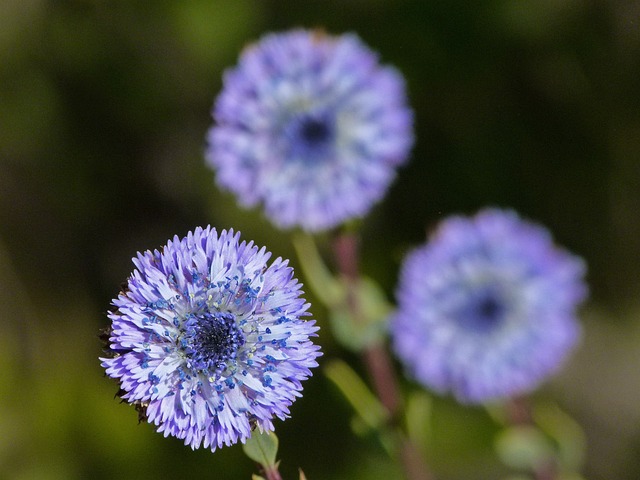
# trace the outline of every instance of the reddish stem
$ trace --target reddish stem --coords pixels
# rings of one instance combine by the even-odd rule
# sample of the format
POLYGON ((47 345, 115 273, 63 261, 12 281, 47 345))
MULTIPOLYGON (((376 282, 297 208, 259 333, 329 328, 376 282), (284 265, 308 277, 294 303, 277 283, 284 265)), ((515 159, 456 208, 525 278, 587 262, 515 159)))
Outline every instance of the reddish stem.
POLYGON ((282 478, 279 472, 278 466, 276 465, 275 465, 267 467, 263 467, 263 471, 267 480, 282 480, 282 478))
POLYGON ((515 425, 529 425, 533 424, 533 420, 529 403, 525 397, 513 397, 507 402, 506 407, 507 419, 510 424, 515 425))
POLYGON ((363 355, 366 366, 374 384, 374 388, 381 402, 390 414, 391 419, 395 422, 400 413, 401 404, 398 393, 399 389, 389 354, 385 347, 381 343, 376 343, 364 350, 363 355))
MULTIPOLYGON (((385 348, 380 344, 375 344, 364 350, 363 355, 364 362, 368 370, 379 398, 390 414, 394 420, 399 412, 400 404, 398 393, 399 389, 391 361, 385 348)), ((334 244, 339 271, 348 279, 347 302, 355 323, 362 324, 363 320, 357 303, 356 292, 356 284, 359 280, 358 253, 359 249, 358 238, 351 234, 345 234, 337 237, 334 244)))
MULTIPOLYGON (((397 427, 401 408, 401 403, 398 383, 391 359, 385 346, 380 343, 376 343, 366 348, 363 353, 363 359, 373 383, 376 394, 390 415, 390 426, 397 427)), ((354 323, 360 323, 364 321, 356 297, 356 290, 359 279, 359 240, 354 234, 344 233, 335 239, 334 248, 339 271, 348 281, 347 301, 354 323)), ((407 480, 431 480, 431 476, 423 459, 416 447, 403 433, 399 439, 398 449, 407 480)))

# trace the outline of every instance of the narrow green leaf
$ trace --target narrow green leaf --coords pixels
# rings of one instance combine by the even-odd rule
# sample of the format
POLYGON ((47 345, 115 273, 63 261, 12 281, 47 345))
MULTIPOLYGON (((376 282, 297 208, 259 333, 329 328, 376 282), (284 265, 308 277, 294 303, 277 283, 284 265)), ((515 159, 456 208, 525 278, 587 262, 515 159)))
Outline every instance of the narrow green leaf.
POLYGON ((276 463, 276 459, 278 448, 278 439, 274 432, 260 432, 256 430, 243 446, 243 450, 249 458, 266 468, 274 466, 276 463))
POLYGON ((340 360, 332 360, 324 367, 324 373, 338 388, 353 407, 356 413, 367 426, 372 429, 378 429, 386 422, 388 414, 383 406, 369 389, 364 382, 353 369, 344 362, 340 360))
POLYGON ((586 440, 585 435, 581 427, 577 422, 564 412, 555 403, 547 403, 536 406, 533 411, 533 417, 538 426, 557 443, 560 463, 564 469, 570 472, 580 470, 584 461, 586 450, 586 440))
POLYGON ((328 307, 331 307, 345 301, 346 293, 344 288, 340 283, 332 274, 324 262, 318 250, 314 240, 310 235, 299 233, 293 236, 293 245, 295 249, 305 277, 305 282, 309 287, 318 300, 328 307))
POLYGON ((252 476, 252 480, 267 480, 264 477, 254 474, 252 476))
POLYGON ((430 423, 432 408, 432 401, 430 397, 426 392, 420 391, 415 391, 408 397, 405 411, 405 415, 407 427, 407 434, 414 444, 422 448, 426 447, 430 431, 430 423))

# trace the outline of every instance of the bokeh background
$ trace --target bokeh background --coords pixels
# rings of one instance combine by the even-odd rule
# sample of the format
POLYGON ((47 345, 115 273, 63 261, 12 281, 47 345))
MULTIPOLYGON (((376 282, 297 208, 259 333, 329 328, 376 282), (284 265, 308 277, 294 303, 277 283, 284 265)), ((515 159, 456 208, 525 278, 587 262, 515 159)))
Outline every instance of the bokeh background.
MULTIPOLYGON (((248 479, 255 469, 237 446, 214 452, 192 451, 176 439, 165 439, 148 425, 137 425, 136 411, 114 399, 116 384, 103 376, 97 357, 102 353, 96 331, 107 324, 106 310, 132 268, 131 257, 139 250, 154 248, 198 225, 232 227, 281 256, 294 257, 288 235, 273 229, 258 211, 239 210, 231 196, 218 191, 203 159, 211 106, 220 88, 223 69, 234 65, 243 46, 267 32, 299 27, 321 27, 332 33, 353 32, 405 74, 415 115, 416 144, 409 164, 403 169, 385 201, 378 205, 364 224, 362 268, 392 295, 401 256, 439 220, 450 213, 472 213, 486 205, 508 206, 549 227, 559 242, 588 260, 591 297, 583 310, 584 340, 561 373, 535 395, 555 401, 583 426, 588 444, 583 475, 592 480, 640 478, 640 59, 640 4, 633 0, 333 0, 318 1, 278 0, 0 0, 0 478, 20 480, 182 478, 248 479)), ((292 410, 292 418, 278 424, 284 475, 293 479, 300 465, 311 480, 399 478, 399 471, 372 436, 355 437, 350 429, 351 409, 319 369, 292 410)), ((433 406, 429 458, 440 479, 498 479, 509 474, 492 449, 497 426, 482 408, 461 408, 447 398, 435 398, 433 406)), ((361 371, 358 360, 337 347, 325 327, 320 338, 327 359, 340 356, 361 371)), ((324 327, 326 312, 317 304, 311 310, 324 327)))

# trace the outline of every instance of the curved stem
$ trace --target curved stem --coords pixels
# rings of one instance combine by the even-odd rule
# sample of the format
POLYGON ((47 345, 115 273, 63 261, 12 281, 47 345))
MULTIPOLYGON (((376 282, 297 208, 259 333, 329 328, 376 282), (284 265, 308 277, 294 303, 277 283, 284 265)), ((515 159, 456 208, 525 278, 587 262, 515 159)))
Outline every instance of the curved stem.
MULTIPOLYGON (((432 480, 432 477, 418 449, 398 426, 402 406, 400 396, 398 382, 392 362, 386 347, 380 343, 376 343, 363 350, 363 361, 367 368, 377 396, 390 415, 389 426, 397 431, 397 447, 407 480, 432 480)), ((359 241, 356 235, 351 233, 345 233, 340 235, 335 239, 334 248, 339 271, 348 281, 347 303, 354 322, 363 322, 362 315, 356 300, 356 284, 359 279, 359 241)))

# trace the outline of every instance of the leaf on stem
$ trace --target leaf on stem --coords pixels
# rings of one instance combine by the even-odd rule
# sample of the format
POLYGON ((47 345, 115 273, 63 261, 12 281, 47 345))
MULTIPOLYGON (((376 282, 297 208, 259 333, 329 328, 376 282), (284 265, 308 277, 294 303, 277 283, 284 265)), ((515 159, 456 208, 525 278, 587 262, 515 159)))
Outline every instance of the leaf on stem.
POLYGON ((346 292, 344 287, 332 274, 330 270, 324 262, 312 237, 306 234, 297 234, 293 236, 292 241, 305 277, 306 283, 321 303, 328 307, 338 304, 346 298, 346 292))
POLYGON ((334 276, 324 262, 312 237, 308 235, 300 234, 294 236, 293 241, 307 284, 315 296, 330 310, 329 315, 334 336, 342 345, 354 351, 360 351, 375 343, 383 340, 386 334, 386 323, 392 308, 388 301, 382 288, 372 279, 365 277, 354 279, 334 276))
POLYGON ((334 335, 341 344, 355 352, 359 352, 376 343, 383 341, 387 333, 387 320, 392 309, 381 287, 372 279, 361 276, 358 280, 349 284, 349 280, 343 279, 345 291, 351 288, 351 298, 347 297, 343 301, 332 308, 330 314, 330 319, 334 335))
POLYGON ((564 470, 571 472, 579 471, 583 464, 586 450, 586 442, 585 435, 581 427, 577 422, 564 412, 555 403, 545 403, 535 407, 533 411, 533 419, 539 427, 557 443, 558 451, 558 459, 564 470))
POLYGON ((254 431, 252 435, 243 446, 243 451, 249 458, 263 466, 266 469, 275 465, 278 448, 278 439, 274 432, 270 432, 266 431, 262 432, 258 431, 254 431))
POLYGON ((407 399, 405 413, 407 435, 414 444, 421 449, 425 449, 427 444, 430 432, 432 407, 432 402, 431 398, 426 392, 420 391, 415 391, 407 399))
POLYGON ((374 430, 377 430, 386 423, 388 414, 383 406, 369 389, 364 382, 352 368, 343 361, 338 359, 330 361, 325 367, 323 372, 338 388, 353 407, 356 413, 367 427, 374 430))
POLYGON ((496 450, 503 463, 515 469, 530 470, 534 470, 537 466, 546 464, 550 458, 554 457, 553 447, 547 437, 536 427, 529 425, 517 425, 511 427, 505 428, 498 436, 495 444, 496 450))

